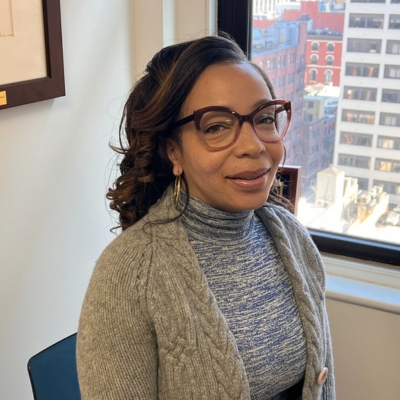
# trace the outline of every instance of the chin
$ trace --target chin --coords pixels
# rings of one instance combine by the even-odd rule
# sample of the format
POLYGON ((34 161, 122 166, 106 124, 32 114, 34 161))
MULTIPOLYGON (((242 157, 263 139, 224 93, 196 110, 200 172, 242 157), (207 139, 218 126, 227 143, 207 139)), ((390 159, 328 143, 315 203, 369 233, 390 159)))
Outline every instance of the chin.
POLYGON ((251 210, 255 210, 263 206, 267 200, 268 196, 269 195, 265 196, 264 196, 256 198, 248 199, 235 204, 236 205, 232 205, 232 209, 231 212, 247 211, 251 210))

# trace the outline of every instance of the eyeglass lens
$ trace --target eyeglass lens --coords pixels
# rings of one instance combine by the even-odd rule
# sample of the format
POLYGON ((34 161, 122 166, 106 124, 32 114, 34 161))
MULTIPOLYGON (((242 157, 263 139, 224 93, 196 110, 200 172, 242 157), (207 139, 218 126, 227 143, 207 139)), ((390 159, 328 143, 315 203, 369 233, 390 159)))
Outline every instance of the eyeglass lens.
MULTIPOLYGON (((200 130, 208 145, 212 147, 224 147, 234 142, 240 126, 240 121, 238 116, 227 111, 210 111, 203 114, 200 120, 200 130)), ((267 142, 277 141, 281 138, 285 131, 287 123, 287 112, 281 105, 270 105, 260 110, 253 118, 253 126, 260 140, 267 142)))

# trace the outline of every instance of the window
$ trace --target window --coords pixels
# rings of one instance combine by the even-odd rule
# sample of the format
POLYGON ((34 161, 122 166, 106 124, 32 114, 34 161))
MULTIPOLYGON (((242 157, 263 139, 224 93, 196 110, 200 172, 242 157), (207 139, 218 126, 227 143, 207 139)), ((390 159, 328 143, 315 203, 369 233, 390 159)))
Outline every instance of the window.
POLYGON ((343 109, 342 112, 342 121, 349 122, 359 123, 370 124, 374 124, 375 120, 375 114, 374 112, 353 110, 343 109))
POLYGON ((334 43, 331 43, 331 42, 327 44, 327 52, 333 52, 334 50, 334 43))
POLYGON ((382 29, 383 27, 384 15, 382 14, 356 14, 350 13, 349 27, 356 28, 361 28, 382 29))
POLYGON ((370 88, 356 87, 346 86, 345 85, 344 90, 343 98, 348 99, 356 100, 371 101, 376 101, 377 88, 370 88))
POLYGON ((319 49, 319 43, 317 42, 313 42, 312 45, 312 51, 318 51, 319 49))
POLYGON ((333 65, 333 63, 334 57, 329 55, 329 56, 326 57, 326 65, 330 65, 329 66, 333 65))
POLYGON ((381 51, 381 45, 382 41, 378 39, 367 39, 353 38, 349 38, 348 40, 347 47, 347 51, 350 52, 373 53, 380 53, 381 51))
POLYGON ((364 178, 353 177, 357 179, 358 188, 361 190, 365 190, 366 192, 368 189, 368 179, 364 178))
POLYGON ((400 195, 400 183, 390 182, 386 181, 374 180, 374 185, 378 186, 382 186, 384 191, 390 194, 400 195))
POLYGON ((393 160, 381 159, 377 158, 375 164, 375 169, 381 171, 394 172, 399 173, 400 171, 400 161, 393 160))
POLYGON ((378 139, 377 147, 380 148, 387 149, 400 150, 400 138, 383 136, 379 136, 378 139))
POLYGON ((385 78, 394 79, 400 79, 400 65, 385 65, 385 69, 384 76, 385 78))
POLYGON ((382 102, 393 103, 400 103, 400 90, 387 89, 383 89, 382 94, 382 102))
POLYGON ((318 56, 316 55, 312 55, 311 58, 311 64, 317 64, 318 62, 318 56))
POLYGON ((400 114, 382 113, 380 115, 380 120, 379 124, 382 125, 389 126, 393 126, 400 127, 400 114))
POLYGON ((390 15, 389 18, 389 29, 400 29, 400 15, 390 15))
POLYGON ((371 158, 369 157, 361 156, 357 156, 346 154, 339 154, 339 159, 338 164, 344 166, 354 167, 358 168, 369 169, 370 167, 371 158))
POLYGON ((340 135, 340 143, 343 144, 353 145, 360 146, 364 146, 371 147, 372 145, 372 135, 368 134, 355 133, 349 132, 341 132, 340 135))
POLYGON ((345 75, 352 76, 374 77, 378 77, 379 73, 379 64, 373 64, 355 63, 347 62, 346 65, 345 75))
MULTIPOLYGON (((376 158, 398 161, 400 157, 393 157, 393 153, 397 151, 395 142, 391 136, 398 136, 398 127, 382 127, 378 129, 374 126, 375 111, 378 120, 381 113, 391 114, 399 111, 382 99, 383 95, 392 101, 394 95, 383 90, 400 90, 383 78, 385 67, 385 57, 354 57, 355 53, 381 54, 383 44, 385 53, 398 55, 399 39, 393 30, 389 30, 389 15, 386 10, 394 0, 389 0, 382 4, 356 3, 356 13, 350 11, 348 22, 343 28, 344 32, 334 33, 323 7, 319 7, 318 15, 313 16, 314 26, 324 26, 335 36, 348 38, 341 52, 334 48, 338 73, 348 76, 342 81, 348 86, 375 88, 382 96, 376 99, 377 104, 368 104, 369 111, 365 110, 368 102, 355 99, 343 100, 344 84, 340 88, 341 98, 325 100, 325 117, 313 121, 313 130, 320 128, 319 151, 313 158, 308 158, 308 153, 316 149, 304 142, 304 133, 310 126, 305 120, 309 114, 304 96, 304 88, 311 83, 303 81, 305 77, 316 79, 312 83, 317 83, 317 68, 311 66, 311 53, 306 62, 312 67, 306 72, 304 57, 307 47, 312 52, 312 44, 318 40, 307 41, 307 37, 301 34, 300 25, 304 28, 304 22, 294 18, 285 22, 285 4, 279 4, 279 17, 274 20, 276 2, 253 0, 268 18, 262 23, 258 18, 257 25, 264 23, 263 32, 283 44, 280 40, 285 40, 285 49, 279 49, 280 55, 287 54, 289 58, 289 64, 296 66, 294 78, 295 83, 288 94, 287 87, 276 89, 277 96, 289 96, 295 106, 288 142, 287 164, 292 163, 296 150, 300 158, 296 165, 302 165, 304 169, 301 192, 302 204, 313 204, 318 172, 332 164, 336 168, 345 172, 346 178, 356 177, 358 181, 353 180, 359 189, 371 190, 374 184, 379 183, 390 196, 390 203, 400 203, 400 178, 398 173, 375 170, 376 158), (270 27, 279 25, 280 32, 278 36, 273 36, 270 27), (393 149, 378 148, 378 135, 382 136, 379 140, 380 145, 388 147, 394 145, 393 149), (290 44, 287 38, 296 38, 296 43, 290 44), (323 158, 323 163, 315 161, 317 156, 323 158), (349 77, 359 77, 363 79, 348 80, 349 77), (335 114, 339 108, 340 116, 336 119, 335 114), (351 107, 342 108, 346 101, 351 107), (370 79, 371 84, 366 84, 366 78, 370 79), (370 33, 363 31, 363 27, 368 29, 370 33), (343 60, 345 53, 350 55, 343 60), (364 149, 369 154, 363 154, 364 149), (343 65, 342 72, 339 65, 343 65)), ((350 256, 400 265, 400 236, 381 239, 377 236, 368 236, 368 230, 361 232, 366 241, 362 241, 353 235, 350 221, 344 225, 351 227, 338 234, 329 231, 329 223, 320 223, 320 227, 328 227, 323 232, 309 227, 311 235, 320 250, 350 256), (390 247, 380 245, 380 240, 389 240, 390 247)), ((251 54, 251 38, 252 16, 246 11, 252 9, 250 0, 218 0, 218 14, 219 28, 233 36, 247 54, 251 54), (229 18, 229 23, 225 22, 229 18)), ((305 3, 299 2, 298 19, 304 12, 305 3)), ((278 77, 273 71, 268 73, 277 86, 278 77)), ((321 67, 319 82, 324 83, 325 71, 321 67)), ((330 55, 332 48, 328 41, 325 56, 330 55)), ((273 50, 265 59, 275 58, 277 50, 273 50)), ((386 58, 388 64, 400 64, 393 58, 386 58)), ((250 57, 257 63, 257 52, 250 57)), ((374 96, 371 92, 359 96, 374 96)), ((317 57, 314 65, 320 64, 317 57)), ((335 37, 334 46, 338 45, 335 37)))
POLYGON ((352 3, 385 3, 386 0, 351 0, 352 3))
POLYGON ((325 72, 325 82, 328 83, 332 82, 332 78, 333 74, 332 71, 328 70, 326 71, 325 72))
POLYGON ((400 41, 398 40, 388 40, 387 42, 387 46, 386 53, 389 54, 400 54, 400 41))

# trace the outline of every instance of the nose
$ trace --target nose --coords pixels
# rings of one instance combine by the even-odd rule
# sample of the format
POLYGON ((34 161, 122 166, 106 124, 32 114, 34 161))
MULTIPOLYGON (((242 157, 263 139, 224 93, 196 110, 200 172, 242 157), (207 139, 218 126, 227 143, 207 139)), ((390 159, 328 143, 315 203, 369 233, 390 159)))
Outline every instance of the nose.
POLYGON ((239 135, 236 143, 235 144, 235 148, 238 156, 244 156, 257 157, 258 155, 266 150, 265 144, 259 138, 255 130, 253 123, 249 121, 244 121, 240 129, 239 135))

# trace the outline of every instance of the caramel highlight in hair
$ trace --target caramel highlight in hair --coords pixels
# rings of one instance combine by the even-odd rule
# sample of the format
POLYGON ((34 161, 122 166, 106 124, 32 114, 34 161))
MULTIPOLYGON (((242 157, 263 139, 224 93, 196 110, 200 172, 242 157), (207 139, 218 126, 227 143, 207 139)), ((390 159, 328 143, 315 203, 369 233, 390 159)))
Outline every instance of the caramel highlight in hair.
MULTIPOLYGON (((120 175, 108 191, 107 198, 110 202, 110 208, 119 213, 119 225, 113 229, 121 228, 125 230, 146 215, 150 207, 160 199, 168 186, 176 179, 172 172, 172 164, 167 155, 167 143, 172 140, 180 147, 180 129, 173 126, 179 118, 182 106, 199 76, 208 66, 227 63, 250 63, 264 78, 273 98, 275 98, 274 90, 266 74, 257 66, 248 61, 240 47, 230 38, 225 35, 217 37, 211 36, 167 47, 158 52, 148 64, 143 77, 135 84, 124 107, 119 132, 119 146, 109 146, 122 157, 119 167, 120 175)), ((290 202, 279 195, 277 182, 274 183, 267 201, 290 208, 290 202)))

